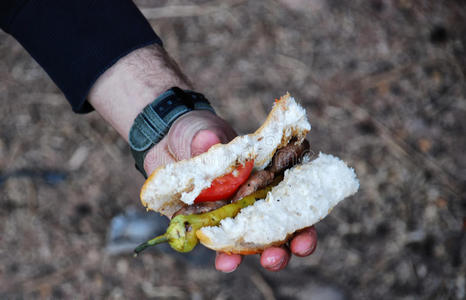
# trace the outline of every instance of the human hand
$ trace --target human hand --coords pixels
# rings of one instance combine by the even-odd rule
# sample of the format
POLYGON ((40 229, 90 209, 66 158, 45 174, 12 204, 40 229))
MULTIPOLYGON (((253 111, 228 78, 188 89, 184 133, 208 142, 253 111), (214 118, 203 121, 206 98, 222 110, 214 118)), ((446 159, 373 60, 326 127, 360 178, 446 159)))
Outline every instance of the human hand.
MULTIPOLYGON (((193 111, 183 116, 174 123, 166 137, 149 151, 144 164, 145 169, 148 174, 152 173, 156 168, 164 164, 192 157, 206 151, 214 144, 228 142, 236 136, 235 132, 226 122, 215 115, 207 111, 193 111)), ((271 247, 265 250, 261 256, 261 265, 266 269, 272 271, 278 271, 286 267, 290 259, 292 253, 297 256, 303 257, 309 255, 315 250, 317 243, 317 235, 314 227, 309 227, 298 232, 289 243, 289 246, 275 247, 271 247)), ((217 253, 215 264, 216 269, 223 272, 232 272, 238 267, 242 260, 242 255, 231 255, 224 253, 217 253)))
POLYGON ((228 123, 211 112, 204 110, 198 110, 189 112, 182 116, 174 122, 166 136, 146 154, 144 164, 144 168, 148 176, 157 168, 163 165, 192 157, 202 153, 208 150, 212 146, 219 143, 227 143, 237 135, 228 123))
MULTIPOLYGON (((288 247, 285 245, 278 247, 273 246, 265 249, 261 255, 260 262, 264 268, 270 271, 279 271, 285 268, 288 264, 291 257, 291 253, 300 257, 304 257, 313 253, 317 245, 317 234, 313 225, 296 233, 290 242, 288 247)), ((234 271, 238 267, 242 260, 242 256, 237 254, 217 253, 215 264, 215 268, 220 271, 228 273, 234 271)))
MULTIPOLYGON (((121 59, 105 72, 95 83, 88 96, 88 100, 104 119, 116 129, 124 139, 128 139, 129 130, 137 114, 150 102, 169 88, 175 86, 185 89, 192 89, 191 85, 172 58, 160 46, 152 45, 134 51, 121 59)), ((157 167, 165 164, 194 156, 206 151, 213 145, 219 143, 227 143, 237 135, 229 124, 209 111, 193 111, 184 115, 174 122, 168 134, 155 146, 146 155, 144 166, 146 173, 150 175, 157 167)), ((312 228, 308 228, 295 235, 289 247, 272 247, 265 250, 261 256, 261 263, 264 268, 273 271, 281 270, 286 266, 290 258, 290 252, 298 256, 306 256, 313 252, 317 244, 316 231, 312 228)), ((218 253, 215 265, 218 270, 225 272, 233 272, 241 262, 241 256, 218 253)))

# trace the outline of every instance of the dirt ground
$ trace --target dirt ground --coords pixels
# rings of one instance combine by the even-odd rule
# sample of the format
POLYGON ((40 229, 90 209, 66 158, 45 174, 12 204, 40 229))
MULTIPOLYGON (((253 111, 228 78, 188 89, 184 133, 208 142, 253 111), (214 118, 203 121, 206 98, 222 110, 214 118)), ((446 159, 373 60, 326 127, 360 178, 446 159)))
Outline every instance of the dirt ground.
POLYGON ((145 299, 465 299, 466 273, 466 83, 466 3, 462 1, 361 0, 353 1, 334 0, 196 1, 179 0, 165 1, 135 1, 164 41, 166 49, 175 57, 199 90, 207 95, 219 113, 242 134, 256 129, 264 119, 274 99, 288 91, 307 108, 313 128, 309 136, 313 151, 336 154, 354 167, 361 181, 360 192, 342 203, 323 221, 317 224, 319 243, 316 253, 306 258, 293 258, 288 268, 276 274, 260 269, 257 256, 247 257, 237 272, 226 274, 215 271, 212 264, 193 264, 169 253, 156 251, 133 258, 130 254, 110 255, 104 250, 111 218, 131 207, 142 209, 137 197, 143 179, 134 169, 127 145, 95 112, 84 116, 74 114, 55 85, 14 39, 0 32, 0 299, 145 299))

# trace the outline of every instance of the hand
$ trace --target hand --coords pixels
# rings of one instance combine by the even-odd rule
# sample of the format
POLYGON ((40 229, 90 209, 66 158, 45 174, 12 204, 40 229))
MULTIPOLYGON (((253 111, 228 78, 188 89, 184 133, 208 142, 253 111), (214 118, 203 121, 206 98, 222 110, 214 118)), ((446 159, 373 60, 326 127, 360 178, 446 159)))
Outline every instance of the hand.
MULTIPOLYGON (((148 174, 152 173, 156 168, 164 164, 191 157, 207 151, 213 145, 219 143, 226 143, 236 136, 232 128, 223 120, 211 113, 206 111, 195 111, 185 115, 176 121, 165 138, 150 151, 146 157, 145 164, 145 169, 148 174)), ((309 255, 315 250, 317 243, 317 235, 314 227, 310 227, 298 232, 294 237, 289 244, 289 248, 285 246, 279 247, 271 247, 265 250, 261 256, 261 265, 266 269, 272 271, 278 271, 286 267, 290 259, 290 252, 301 257, 309 255)), ((223 272, 232 272, 238 267, 242 259, 241 255, 230 255, 223 253, 217 253, 215 265, 216 269, 223 272)))
MULTIPOLYGON (((295 234, 288 246, 290 247, 285 246, 277 247, 272 247, 265 249, 261 255, 260 264, 266 269, 270 271, 280 271, 286 267, 291 257, 290 251, 295 255, 301 257, 307 256, 313 253, 317 245, 317 234, 314 226, 303 229, 295 234)), ((232 272, 238 267, 242 260, 242 256, 235 254, 231 255, 224 253, 217 253, 215 264, 216 269, 223 272, 232 272)))
POLYGON ((185 114, 175 121, 171 127, 167 135, 147 153, 144 163, 144 168, 148 176, 158 167, 169 163, 189 158, 205 152, 212 146, 219 143, 227 143, 237 135, 227 122, 210 112, 202 111, 193 111, 185 114))
MULTIPOLYGON (((99 77, 89 93, 88 100, 104 119, 114 127, 126 141, 131 125, 138 113, 149 103, 169 88, 175 86, 182 88, 192 89, 191 84, 182 73, 173 59, 159 45, 152 45, 134 51, 121 59, 99 77)), ((234 130, 222 119, 207 111, 193 111, 182 116, 174 123, 166 137, 148 152, 144 165, 147 174, 151 174, 158 166, 197 155, 206 151, 214 144, 228 142, 236 136, 234 130)), ((261 256, 261 263, 264 268, 273 271, 281 270, 286 266, 290 258, 290 250, 286 247, 272 247, 265 250, 261 256)), ((317 244, 316 231, 312 228, 308 228, 297 234, 290 243, 291 252, 298 256, 306 256, 313 252, 317 244)), ((218 253, 215 265, 218 271, 233 272, 241 262, 241 256, 218 253)))

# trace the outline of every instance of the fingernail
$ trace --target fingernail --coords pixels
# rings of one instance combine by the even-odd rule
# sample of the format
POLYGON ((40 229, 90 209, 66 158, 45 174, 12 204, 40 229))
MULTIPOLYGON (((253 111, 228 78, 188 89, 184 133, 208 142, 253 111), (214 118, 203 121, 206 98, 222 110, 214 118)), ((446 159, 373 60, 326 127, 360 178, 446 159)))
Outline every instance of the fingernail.
POLYGON ((285 262, 286 258, 284 257, 283 257, 277 262, 276 262, 273 264, 267 267, 270 269, 276 270, 281 268, 285 262))
POLYGON ((241 257, 235 257, 229 256, 225 254, 217 254, 215 265, 216 269, 224 273, 230 273, 236 270, 241 262, 241 257))
POLYGON ((220 270, 221 272, 226 274, 234 272, 236 269, 235 267, 235 269, 227 270, 220 270))
POLYGON ((238 265, 231 265, 233 266, 228 266, 231 268, 224 269, 220 269, 218 270, 224 273, 231 273, 235 271, 237 269, 238 265))
POLYGON ((310 245, 312 246, 306 249, 303 249, 299 251, 297 251, 299 252, 295 254, 298 254, 300 256, 308 256, 312 251, 314 247, 315 246, 310 245))
POLYGON ((207 130, 201 130, 195 134, 191 143, 191 156, 195 156, 207 151, 211 146, 215 144, 220 143, 220 139, 213 131, 207 130))
POLYGON ((300 256, 306 256, 310 254, 312 250, 313 246, 314 243, 311 241, 307 241, 305 240, 308 240, 303 238, 301 242, 303 242, 301 245, 296 246, 297 249, 296 254, 300 256), (304 241, 306 241, 305 244, 304 241))
POLYGON ((291 243, 291 247, 293 254, 302 257, 310 255, 316 248, 317 242, 317 236, 315 231, 311 228, 303 231, 294 238, 291 243))

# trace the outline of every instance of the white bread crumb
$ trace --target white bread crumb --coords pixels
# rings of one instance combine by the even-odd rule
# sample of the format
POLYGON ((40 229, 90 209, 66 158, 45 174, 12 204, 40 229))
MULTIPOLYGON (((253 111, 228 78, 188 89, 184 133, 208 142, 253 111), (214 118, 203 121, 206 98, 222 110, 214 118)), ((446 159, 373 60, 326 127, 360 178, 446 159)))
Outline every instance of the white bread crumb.
POLYGON ((200 230, 200 241, 206 246, 214 250, 235 253, 244 253, 252 250, 259 251, 278 242, 285 242, 287 237, 296 231, 312 225, 316 223, 323 218, 343 199, 357 192, 360 185, 353 169, 348 167, 343 161, 336 157, 321 153, 317 159, 297 166, 286 171, 284 180, 270 191, 265 200, 258 200, 251 206, 245 208, 234 218, 229 218, 222 220, 220 225, 215 227, 205 227, 200 230))
POLYGON ((228 144, 214 146, 207 152, 190 159, 166 165, 156 170, 145 183, 141 191, 141 201, 147 208, 161 213, 170 217, 175 212, 185 204, 192 204, 201 191, 209 186, 214 179, 232 171, 237 163, 242 163, 249 159, 254 159, 255 169, 263 169, 268 165, 277 148, 287 145, 291 138, 296 137, 300 143, 311 127, 307 119, 305 110, 288 94, 275 103, 265 122, 255 133, 237 137, 228 144))

